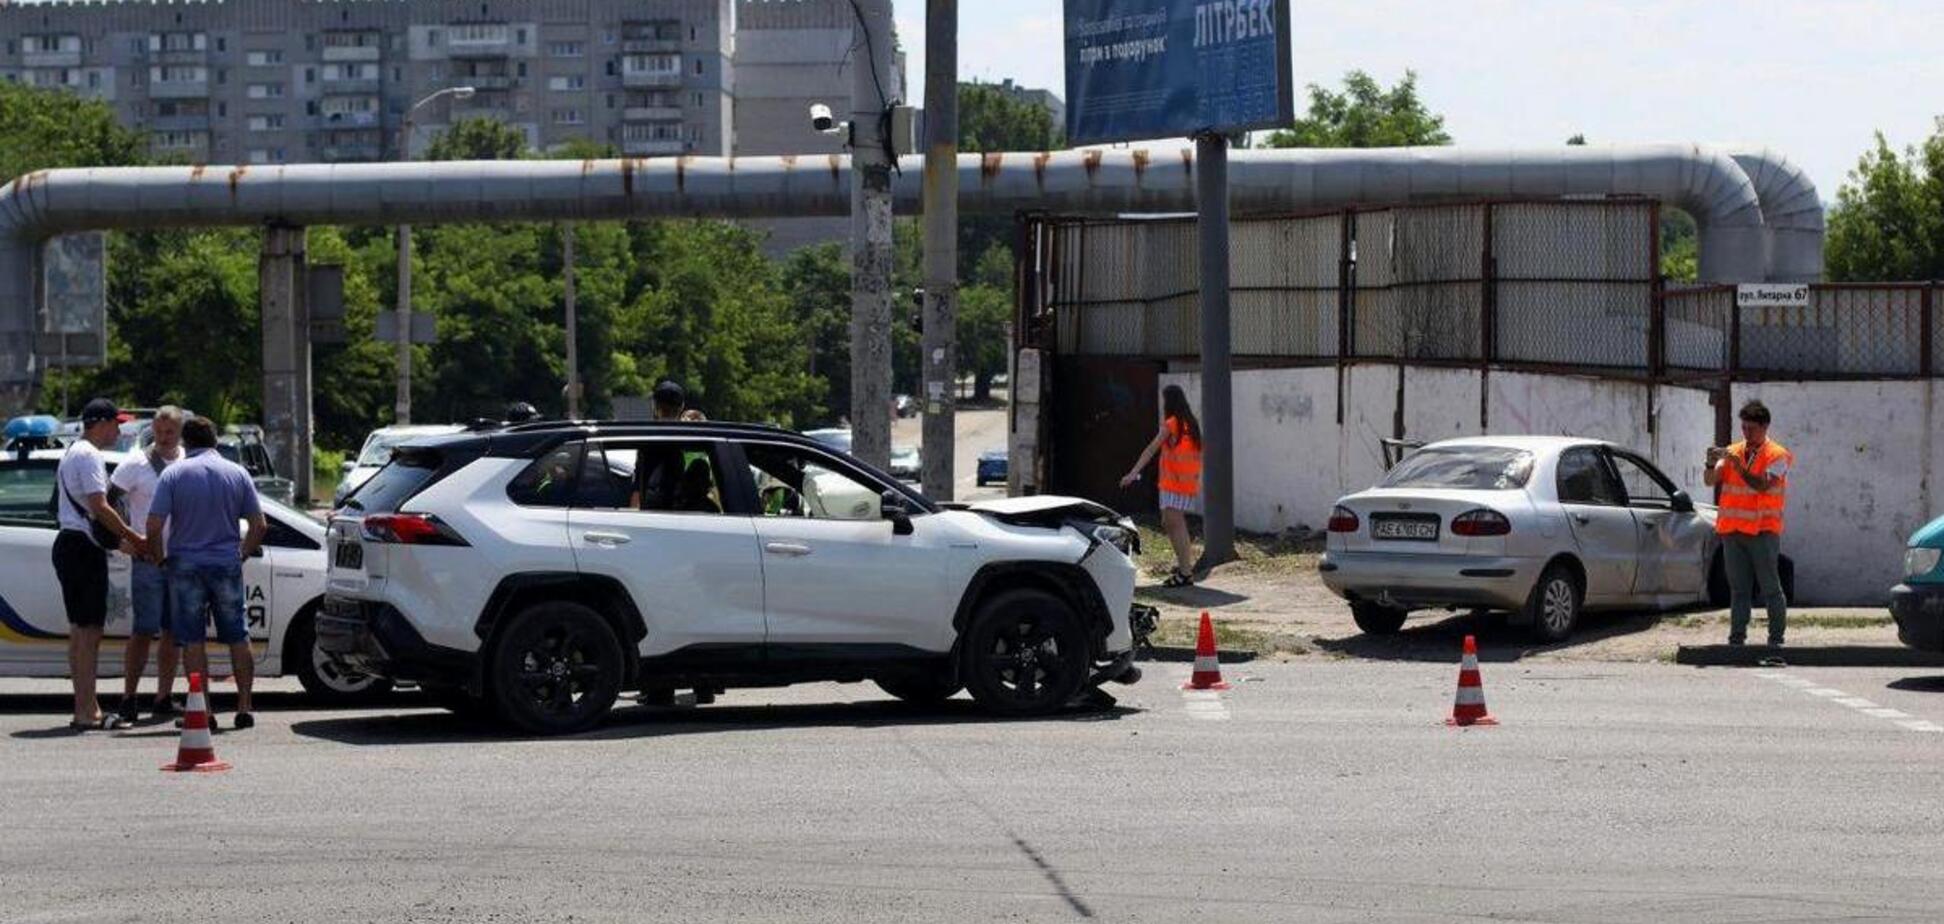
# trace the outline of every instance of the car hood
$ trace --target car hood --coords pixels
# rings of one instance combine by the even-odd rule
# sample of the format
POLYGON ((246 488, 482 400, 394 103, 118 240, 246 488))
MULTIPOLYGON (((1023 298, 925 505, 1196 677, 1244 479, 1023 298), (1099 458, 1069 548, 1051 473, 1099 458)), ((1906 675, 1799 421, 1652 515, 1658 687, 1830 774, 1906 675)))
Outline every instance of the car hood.
POLYGON ((1035 495, 981 501, 967 504, 965 508, 1007 522, 1048 522, 1070 517, 1107 521, 1119 520, 1119 514, 1105 506, 1083 498, 1049 495, 1035 495))

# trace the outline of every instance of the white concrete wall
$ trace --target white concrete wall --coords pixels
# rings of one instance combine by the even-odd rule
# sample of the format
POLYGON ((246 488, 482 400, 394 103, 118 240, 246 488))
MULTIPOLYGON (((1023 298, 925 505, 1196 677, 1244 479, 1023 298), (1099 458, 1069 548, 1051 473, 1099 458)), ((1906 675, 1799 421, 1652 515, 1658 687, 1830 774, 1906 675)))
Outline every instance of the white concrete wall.
MULTIPOLYGON (((1775 412, 1775 436, 1797 453, 1799 470, 1791 488, 1784 548, 1796 561, 1798 597, 1806 604, 1879 605, 1897 580, 1907 535, 1941 512, 1932 500, 1931 482, 1944 475, 1944 434, 1932 412, 1944 412, 1944 383, 1892 382, 1888 383, 1801 383, 1737 386, 1733 403, 1760 396, 1775 412)), ((1233 378, 1236 435, 1236 512, 1238 528, 1260 532, 1321 527, 1337 497, 1373 485, 1382 475, 1382 439, 1393 434, 1399 371, 1391 365, 1358 365, 1343 373, 1344 422, 1336 423, 1338 371, 1329 367, 1237 371, 1233 378)), ((1494 371, 1482 381, 1477 370, 1410 368, 1404 372, 1405 436, 1428 441, 1477 434, 1562 434, 1610 440, 1645 454, 1699 501, 1713 497, 1700 478, 1706 448, 1714 442, 1715 410, 1705 390, 1565 376, 1494 371), (1487 395, 1488 427, 1480 428, 1480 387, 1487 395)), ((1164 373, 1160 385, 1181 384, 1196 408, 1201 406, 1199 373, 1164 373)))

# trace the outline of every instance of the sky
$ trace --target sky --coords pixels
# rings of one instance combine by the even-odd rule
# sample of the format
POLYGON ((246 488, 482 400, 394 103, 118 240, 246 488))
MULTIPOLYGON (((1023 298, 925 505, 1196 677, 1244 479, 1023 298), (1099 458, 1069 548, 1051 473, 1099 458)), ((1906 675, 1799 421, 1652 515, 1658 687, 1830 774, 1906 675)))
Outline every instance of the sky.
MULTIPOLYGON (((1770 146, 1806 169, 1828 202, 1880 130, 1898 150, 1927 137, 1944 109, 1944 0, 1292 0, 1292 55, 1296 85, 1339 85, 1345 72, 1361 68, 1388 85, 1410 69, 1417 71, 1421 96, 1460 146, 1552 146, 1579 132, 1593 144, 1683 141, 1770 146)), ((960 0, 960 78, 993 82, 1009 77, 1065 95, 1060 0, 960 0)), ((893 0, 913 91, 912 104, 922 102, 924 0, 893 0)), ((1302 113, 1307 97, 1298 89, 1297 110, 1302 113)))

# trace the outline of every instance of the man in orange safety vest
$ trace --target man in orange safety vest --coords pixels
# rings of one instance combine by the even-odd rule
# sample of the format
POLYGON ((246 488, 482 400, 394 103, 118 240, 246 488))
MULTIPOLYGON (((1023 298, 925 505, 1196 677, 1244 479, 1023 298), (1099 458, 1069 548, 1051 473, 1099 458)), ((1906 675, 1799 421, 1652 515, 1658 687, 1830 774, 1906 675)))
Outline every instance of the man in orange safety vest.
POLYGON ((1767 437, 1772 414, 1760 400, 1745 403, 1738 414, 1745 439, 1725 448, 1709 447, 1704 483, 1720 487, 1716 528, 1721 540, 1723 563, 1731 594, 1730 645, 1743 645, 1751 615, 1753 590, 1759 588, 1768 614, 1768 644, 1782 646, 1786 625, 1786 600, 1779 573, 1780 544, 1787 486, 1795 458, 1784 446, 1767 437))

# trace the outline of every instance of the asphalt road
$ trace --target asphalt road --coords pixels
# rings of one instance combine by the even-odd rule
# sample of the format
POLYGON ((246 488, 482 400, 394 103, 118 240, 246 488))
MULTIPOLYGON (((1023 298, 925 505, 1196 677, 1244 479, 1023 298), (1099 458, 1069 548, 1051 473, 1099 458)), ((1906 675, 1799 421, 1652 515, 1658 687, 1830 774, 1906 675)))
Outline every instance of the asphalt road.
MULTIPOLYGON (((1005 496, 1005 484, 994 484, 981 487, 976 484, 977 457, 986 450, 1007 448, 1008 412, 1004 407, 996 409, 959 409, 954 416, 954 500, 967 501, 1005 496)), ((893 445, 922 445, 922 416, 893 420, 893 445)))
POLYGON ((1175 688, 1186 666, 1156 664, 1113 710, 1038 721, 994 722, 960 699, 931 714, 886 701, 868 684, 733 692, 710 708, 627 709, 598 731, 568 740, 512 740, 411 701, 362 710, 313 710, 296 694, 267 696, 259 728, 216 737, 234 771, 212 775, 160 774, 176 743, 167 727, 68 736, 57 682, 0 680, 5 878, 0 918, 10 922, 186 919, 204 921, 841 921, 996 920, 1636 921, 1935 920, 1944 900, 1944 802, 1935 793, 1944 742, 1944 678, 1881 670, 1703 670, 1666 665, 1486 664, 1485 691, 1499 728, 1445 728, 1456 665, 1427 662, 1230 664, 1231 692, 1186 696, 1175 688))

